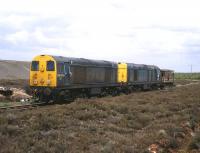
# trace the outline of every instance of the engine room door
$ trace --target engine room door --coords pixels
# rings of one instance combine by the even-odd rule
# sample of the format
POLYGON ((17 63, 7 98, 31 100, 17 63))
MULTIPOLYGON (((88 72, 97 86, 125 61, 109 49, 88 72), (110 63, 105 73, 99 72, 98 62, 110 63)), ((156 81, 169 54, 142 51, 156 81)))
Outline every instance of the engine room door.
POLYGON ((64 84, 65 86, 70 85, 70 80, 71 76, 70 67, 69 63, 64 63, 64 84))

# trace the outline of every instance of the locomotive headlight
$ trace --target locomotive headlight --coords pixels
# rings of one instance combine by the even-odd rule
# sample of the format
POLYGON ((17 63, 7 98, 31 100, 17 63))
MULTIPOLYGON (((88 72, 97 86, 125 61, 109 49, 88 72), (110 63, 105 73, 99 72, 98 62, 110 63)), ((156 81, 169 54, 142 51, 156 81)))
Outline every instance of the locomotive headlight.
POLYGON ((42 84, 46 83, 45 82, 43 78, 40 80, 41 85, 42 84))
POLYGON ((50 85, 51 84, 51 80, 47 80, 47 84, 50 85))
POLYGON ((36 85, 38 84, 38 81, 37 80, 33 80, 33 84, 36 85))

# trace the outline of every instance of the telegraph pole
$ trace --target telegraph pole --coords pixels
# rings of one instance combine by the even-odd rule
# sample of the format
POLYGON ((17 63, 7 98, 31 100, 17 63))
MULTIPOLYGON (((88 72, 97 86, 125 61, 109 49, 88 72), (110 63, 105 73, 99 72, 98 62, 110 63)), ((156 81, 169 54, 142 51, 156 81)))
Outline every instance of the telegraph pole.
POLYGON ((192 65, 193 67, 192 63, 190 66, 190 70, 191 74, 190 75, 190 79, 192 79, 192 67, 193 69, 192 65))

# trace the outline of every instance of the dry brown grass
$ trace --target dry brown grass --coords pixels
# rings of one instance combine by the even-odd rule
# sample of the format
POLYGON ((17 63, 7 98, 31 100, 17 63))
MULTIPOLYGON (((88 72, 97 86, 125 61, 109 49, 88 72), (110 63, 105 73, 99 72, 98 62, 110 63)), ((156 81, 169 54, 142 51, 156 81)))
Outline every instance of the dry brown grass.
POLYGON ((186 152, 198 152, 199 139, 200 107, 200 85, 192 85, 167 90, 163 90, 143 92, 138 92, 127 95, 123 95, 115 97, 94 98, 90 99, 78 99, 74 102, 70 104, 55 105, 47 106, 32 110, 27 110, 20 112, 2 112, 0 115, 0 152, 70 152, 74 153, 79 152, 87 152, 96 153, 100 152, 105 153, 113 152, 136 153, 145 153, 151 144, 158 144, 160 152, 180 151, 181 149, 186 152))
POLYGON ((9 87, 19 88, 26 89, 29 85, 29 81, 26 79, 19 79, 15 80, 11 79, 12 80, 6 79, 0 79, 0 86, 9 87))

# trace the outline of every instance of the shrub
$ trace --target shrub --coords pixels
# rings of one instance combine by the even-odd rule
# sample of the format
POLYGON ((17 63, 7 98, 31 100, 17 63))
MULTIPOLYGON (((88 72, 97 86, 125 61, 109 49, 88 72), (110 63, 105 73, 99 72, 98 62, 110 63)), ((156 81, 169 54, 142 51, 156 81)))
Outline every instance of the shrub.
POLYGON ((153 118, 151 114, 139 113, 136 121, 140 123, 142 126, 143 124, 143 127, 147 126, 152 120, 152 118, 153 118))
POLYGON ((170 148, 175 149, 179 147, 179 145, 176 139, 174 138, 170 138, 168 141, 167 149, 168 148, 170 148))
POLYGON ((128 107, 126 106, 119 106, 115 108, 116 111, 122 114, 128 114, 128 107))
POLYGON ((195 135, 197 136, 194 136, 190 144, 189 145, 188 149, 191 150, 196 149, 200 149, 200 132, 195 135))
POLYGON ((20 130, 18 126, 9 125, 5 125, 0 127, 0 132, 1 130, 2 135, 15 136, 16 136, 20 134, 20 130))
POLYGON ((56 127, 57 127, 57 126, 59 122, 59 120, 55 117, 54 119, 52 116, 44 115, 43 116, 39 116, 39 119, 33 124, 34 128, 34 129, 38 130, 42 130, 47 131, 56 127))

